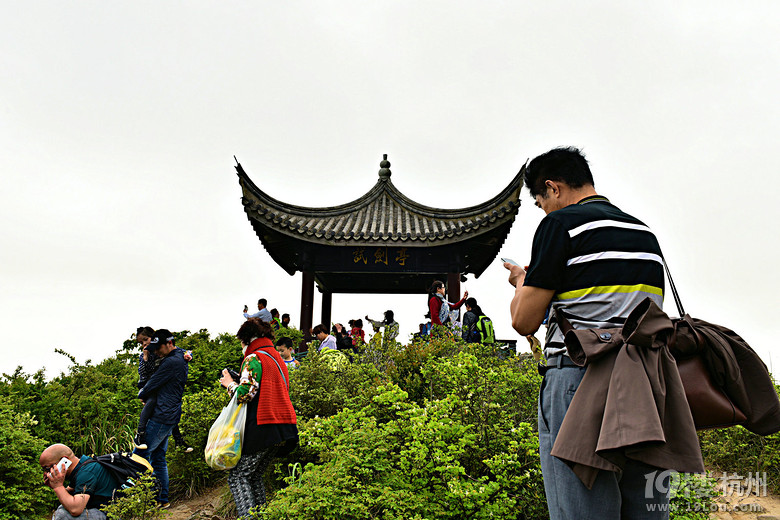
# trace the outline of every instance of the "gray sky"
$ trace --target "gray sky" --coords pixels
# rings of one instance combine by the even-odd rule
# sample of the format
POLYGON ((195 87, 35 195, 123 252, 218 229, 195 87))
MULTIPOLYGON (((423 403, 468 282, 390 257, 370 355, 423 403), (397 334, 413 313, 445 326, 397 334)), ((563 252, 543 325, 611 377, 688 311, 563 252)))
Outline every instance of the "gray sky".
MULTIPOLYGON (((2 2, 0 70, 0 283, 2 328, 0 373, 21 364, 29 373, 45 366, 50 377, 65 369, 66 359, 52 352, 59 346, 82 361, 110 356, 139 325, 234 333, 242 322, 241 307, 262 297, 300 323, 300 274, 290 277, 268 257, 243 213, 233 159, 234 153, 259 187, 280 200, 301 205, 328 206, 355 200, 375 184, 382 154, 388 153, 395 185, 413 199, 432 206, 459 207, 482 203, 504 188, 527 159, 558 145, 582 146, 591 162, 597 190, 656 230, 689 314, 736 329, 769 363, 778 335, 777 210, 780 120, 780 6, 775 2, 530 2, 375 1, 193 2, 2 2)), ((405 338, 414 331, 426 310, 425 296, 334 295, 333 320, 342 321, 394 308, 405 338)), ((509 325, 507 273, 498 261, 479 278, 464 285, 494 320, 498 337, 517 338, 509 325)), ((542 216, 525 193, 520 213, 500 254, 527 264, 533 232, 542 216)), ((670 294, 665 309, 675 313, 670 294)))

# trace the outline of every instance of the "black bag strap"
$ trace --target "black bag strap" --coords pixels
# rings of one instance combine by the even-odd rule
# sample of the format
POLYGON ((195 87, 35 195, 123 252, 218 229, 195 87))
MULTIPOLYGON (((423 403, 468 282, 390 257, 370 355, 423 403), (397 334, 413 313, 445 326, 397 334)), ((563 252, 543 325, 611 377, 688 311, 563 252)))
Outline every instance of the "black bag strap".
POLYGON ((681 318, 685 316, 685 312, 683 307, 677 290, 672 278, 671 273, 665 260, 662 257, 664 267, 669 283, 670 288, 672 292, 679 315, 681 318))

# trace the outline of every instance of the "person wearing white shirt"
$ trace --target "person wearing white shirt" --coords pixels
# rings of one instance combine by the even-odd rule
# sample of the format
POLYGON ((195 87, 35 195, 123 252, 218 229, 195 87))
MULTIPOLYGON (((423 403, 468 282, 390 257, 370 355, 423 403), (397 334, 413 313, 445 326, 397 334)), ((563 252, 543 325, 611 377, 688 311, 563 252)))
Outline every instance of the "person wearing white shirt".
POLYGON ((272 316, 270 312, 267 308, 267 300, 263 298, 258 300, 258 312, 252 314, 248 314, 248 306, 245 305, 243 315, 247 319, 254 318, 258 318, 265 322, 271 322, 272 316))

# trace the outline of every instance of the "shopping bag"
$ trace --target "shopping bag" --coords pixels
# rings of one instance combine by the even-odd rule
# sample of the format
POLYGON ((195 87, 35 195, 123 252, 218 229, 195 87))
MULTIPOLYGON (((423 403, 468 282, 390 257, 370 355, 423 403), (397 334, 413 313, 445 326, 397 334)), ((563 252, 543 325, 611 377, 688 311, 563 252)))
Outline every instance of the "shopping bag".
POLYGON ((205 461, 212 469, 221 470, 231 469, 236 466, 241 456, 242 441, 246 417, 246 405, 237 403, 237 392, 222 411, 210 429, 205 450, 205 461))

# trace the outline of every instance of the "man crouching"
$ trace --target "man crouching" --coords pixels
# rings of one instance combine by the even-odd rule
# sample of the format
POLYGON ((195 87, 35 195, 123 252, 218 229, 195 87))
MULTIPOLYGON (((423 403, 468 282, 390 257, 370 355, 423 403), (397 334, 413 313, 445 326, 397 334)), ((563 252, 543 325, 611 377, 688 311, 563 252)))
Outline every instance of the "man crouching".
POLYGON ((99 463, 87 464, 91 459, 86 456, 77 457, 69 447, 63 444, 54 444, 45 449, 40 456, 39 463, 44 473, 44 481, 57 495, 60 505, 53 514, 52 520, 68 520, 76 518, 94 520, 103 520, 108 517, 100 508, 109 503, 118 485, 115 479, 99 463), (66 488, 64 484, 66 478, 70 485, 66 488))

